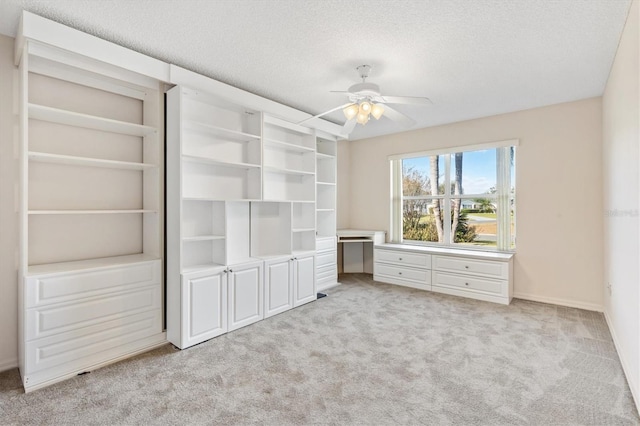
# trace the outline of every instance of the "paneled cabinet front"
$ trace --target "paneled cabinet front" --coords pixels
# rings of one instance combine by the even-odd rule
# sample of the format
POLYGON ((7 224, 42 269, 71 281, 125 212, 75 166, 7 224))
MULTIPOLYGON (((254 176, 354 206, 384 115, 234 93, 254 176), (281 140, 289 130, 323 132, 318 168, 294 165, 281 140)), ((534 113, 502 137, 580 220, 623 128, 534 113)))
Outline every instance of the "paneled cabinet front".
POLYGON ((228 320, 229 332, 264 319, 263 300, 263 262, 253 262, 229 267, 228 272, 228 320))
POLYGON ((315 270, 315 255, 298 256, 295 257, 293 262, 294 268, 294 307, 316 300, 317 295, 316 291, 315 270))
POLYGON ((265 319, 293 308, 293 265, 291 256, 284 257, 265 261, 265 319))
POLYGON ((185 348, 197 344, 227 332, 227 270, 223 267, 182 275, 182 309, 183 313, 182 336, 179 348, 185 348))

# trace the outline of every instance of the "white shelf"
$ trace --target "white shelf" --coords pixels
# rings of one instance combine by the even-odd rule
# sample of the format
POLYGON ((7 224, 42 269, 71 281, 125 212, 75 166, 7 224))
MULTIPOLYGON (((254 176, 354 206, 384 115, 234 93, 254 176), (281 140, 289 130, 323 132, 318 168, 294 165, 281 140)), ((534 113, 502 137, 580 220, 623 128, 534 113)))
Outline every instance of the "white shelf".
POLYGON ((226 266, 221 264, 210 262, 212 263, 208 263, 186 266, 181 269, 181 273, 185 274, 188 273, 214 268, 224 267, 226 266))
POLYGON ((316 184, 319 185, 335 186, 336 184, 337 183, 325 182, 317 181, 316 184))
POLYGON ((29 118, 61 124, 109 132, 142 137, 157 132, 157 129, 154 127, 126 122, 100 117, 45 106, 34 104, 29 104, 28 108, 29 112, 29 118))
POLYGON ((157 213, 157 210, 139 209, 133 209, 129 210, 123 209, 125 210, 29 210, 28 213, 30 215, 77 215, 100 214, 132 214, 153 213, 157 213))
POLYGON ((299 145, 268 138, 264 138, 263 140, 265 147, 279 149, 287 151, 292 152, 302 153, 315 152, 314 148, 307 147, 299 145))
POLYGON ((297 175, 303 176, 306 175, 315 175, 315 174, 312 170, 311 172, 307 171, 295 170, 278 168, 274 167, 268 167, 266 166, 262 168, 266 172, 282 174, 297 175))
POLYGON ((316 212, 333 212, 336 210, 334 209, 316 209, 316 212))
POLYGON ((83 260, 75 261, 46 264, 34 265, 28 266, 28 276, 54 273, 61 273, 103 267, 117 266, 148 261, 158 260, 160 258, 145 254, 134 254, 132 255, 118 256, 83 260))
POLYGON ((246 169, 258 169, 262 166, 250 163, 231 162, 227 162, 204 157, 192 156, 186 155, 182 156, 183 161, 220 166, 220 167, 224 167, 246 169))
POLYGON ((72 165, 119 169, 136 170, 144 170, 158 167, 158 166, 151 164, 110 160, 91 158, 73 156, 47 153, 30 151, 28 154, 30 160, 37 162, 72 165))
POLYGON ((294 233, 311 232, 315 232, 315 228, 311 227, 313 228, 296 228, 292 229, 293 234, 294 233))
POLYGON ((250 202, 263 201, 260 199, 243 199, 245 198, 239 199, 227 199, 208 197, 183 197, 182 200, 185 201, 191 201, 214 202, 250 202))
POLYGON ((292 253, 295 256, 300 256, 310 254, 314 254, 316 253, 315 250, 293 250, 292 253))
POLYGON ((334 159, 337 157, 334 155, 332 155, 319 152, 316 152, 316 158, 319 159, 334 159))
POLYGON ((182 240, 184 242, 190 242, 205 241, 220 240, 224 240, 225 238, 224 236, 216 235, 199 235, 201 236, 197 236, 183 237, 182 240))
POLYGON ((258 135, 242 132, 221 127, 190 120, 185 120, 184 123, 185 130, 203 132, 211 135, 223 137, 227 140, 239 142, 248 142, 260 139, 260 135, 258 135))

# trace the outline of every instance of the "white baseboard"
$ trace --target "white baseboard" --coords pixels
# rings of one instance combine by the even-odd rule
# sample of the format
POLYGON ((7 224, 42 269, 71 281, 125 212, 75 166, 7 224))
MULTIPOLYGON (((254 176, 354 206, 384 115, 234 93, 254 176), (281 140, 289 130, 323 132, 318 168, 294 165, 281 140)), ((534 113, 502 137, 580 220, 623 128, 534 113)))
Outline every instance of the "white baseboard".
POLYGON ((0 361, 0 372, 6 371, 18 367, 18 360, 19 359, 16 358, 12 359, 4 360, 0 361))
POLYGON ((523 293, 517 293, 517 292, 513 294, 513 298, 521 299, 531 301, 563 306, 582 309, 586 310, 599 312, 603 312, 604 310, 602 305, 565 299, 541 296, 523 293))
POLYGON ((621 349, 619 342, 619 339, 616 334, 615 330, 612 326, 611 318, 606 310, 604 312, 605 319, 611 335, 626 378, 634 400, 637 409, 640 414, 640 389, 638 388, 638 384, 636 380, 630 373, 630 369, 628 361, 621 349))
POLYGON ((323 286, 318 286, 317 288, 317 292, 322 292, 336 287, 341 285, 341 283, 336 281, 328 284, 324 284, 323 286))

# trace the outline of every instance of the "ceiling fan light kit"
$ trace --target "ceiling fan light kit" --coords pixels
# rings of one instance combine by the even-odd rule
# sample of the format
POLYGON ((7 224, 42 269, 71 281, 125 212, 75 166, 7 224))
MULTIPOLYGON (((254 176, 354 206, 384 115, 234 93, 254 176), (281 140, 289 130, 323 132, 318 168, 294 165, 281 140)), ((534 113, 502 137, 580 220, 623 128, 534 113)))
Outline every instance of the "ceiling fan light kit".
POLYGON ((372 67, 369 65, 361 65, 356 68, 363 82, 354 84, 346 91, 336 91, 333 93, 342 93, 348 95, 349 103, 345 104, 303 120, 298 125, 341 109, 346 119, 345 123, 342 130, 342 135, 347 135, 354 129, 356 124, 358 123, 364 126, 372 116, 377 120, 381 118, 383 114, 388 118, 396 122, 402 126, 408 128, 414 125, 415 121, 406 115, 388 105, 393 104, 428 105, 432 103, 427 97, 395 96, 385 96, 381 95, 379 86, 375 83, 365 82, 372 67))

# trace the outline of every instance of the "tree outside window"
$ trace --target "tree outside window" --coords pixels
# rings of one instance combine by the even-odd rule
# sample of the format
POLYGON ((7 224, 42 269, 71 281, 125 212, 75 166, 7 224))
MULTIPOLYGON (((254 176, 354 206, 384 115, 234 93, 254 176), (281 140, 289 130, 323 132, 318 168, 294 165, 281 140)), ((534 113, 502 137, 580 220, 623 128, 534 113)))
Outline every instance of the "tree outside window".
POLYGON ((485 150, 456 152, 402 159, 402 234, 404 242, 419 242, 440 244, 477 246, 505 250, 515 248, 515 177, 513 172, 515 164, 515 147, 506 147, 485 150))

